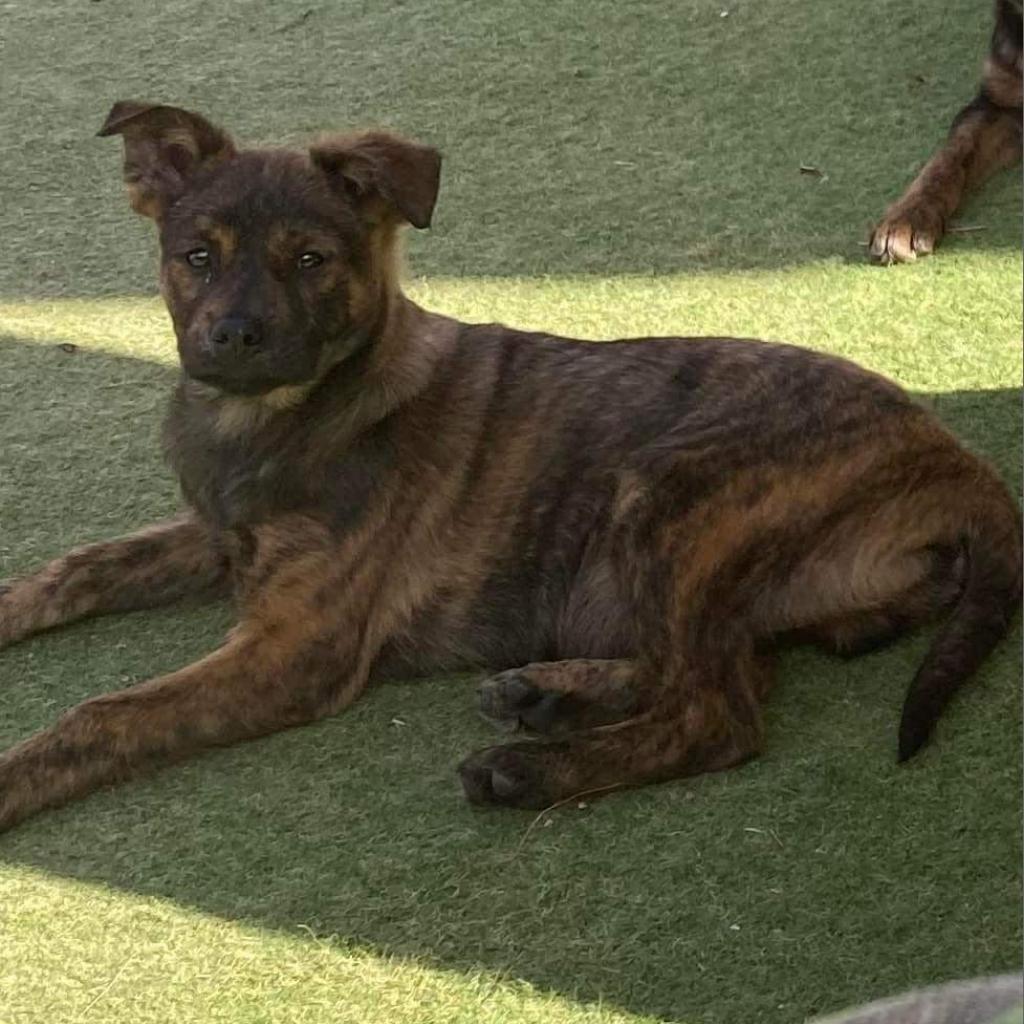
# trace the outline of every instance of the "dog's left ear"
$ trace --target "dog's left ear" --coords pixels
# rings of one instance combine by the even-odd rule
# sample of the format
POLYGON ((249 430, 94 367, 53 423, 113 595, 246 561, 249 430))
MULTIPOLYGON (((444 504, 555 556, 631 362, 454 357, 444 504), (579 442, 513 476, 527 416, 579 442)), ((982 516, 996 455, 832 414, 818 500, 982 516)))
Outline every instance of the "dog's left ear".
POLYGON ((310 148, 310 156, 314 164, 326 173, 334 186, 342 189, 353 202, 371 215, 381 211, 395 215, 417 228, 429 227, 439 188, 441 157, 437 150, 387 132, 369 132, 348 136, 326 138, 310 148))
POLYGON ((159 221, 168 206, 186 190, 189 179, 201 169, 235 156, 236 150, 230 137, 200 115, 177 107, 141 103, 133 101, 116 102, 99 132, 99 136, 122 135, 125 147, 124 176, 132 207, 141 214, 159 221))

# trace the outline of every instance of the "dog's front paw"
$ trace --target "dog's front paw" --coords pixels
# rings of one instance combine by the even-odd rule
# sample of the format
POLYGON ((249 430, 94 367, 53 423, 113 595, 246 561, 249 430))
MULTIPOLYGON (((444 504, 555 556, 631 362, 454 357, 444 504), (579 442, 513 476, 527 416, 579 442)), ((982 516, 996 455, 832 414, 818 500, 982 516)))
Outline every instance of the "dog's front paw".
POLYGON ((895 203, 888 211, 872 233, 869 245, 870 257, 885 266, 898 262, 909 262, 932 252, 944 234, 944 219, 940 209, 925 196, 912 201, 895 203))
POLYGON ((466 797, 473 804, 492 804, 523 808, 542 809, 556 802, 561 795, 550 774, 551 756, 558 744, 523 743, 487 748, 470 755, 459 765, 458 770, 466 797))

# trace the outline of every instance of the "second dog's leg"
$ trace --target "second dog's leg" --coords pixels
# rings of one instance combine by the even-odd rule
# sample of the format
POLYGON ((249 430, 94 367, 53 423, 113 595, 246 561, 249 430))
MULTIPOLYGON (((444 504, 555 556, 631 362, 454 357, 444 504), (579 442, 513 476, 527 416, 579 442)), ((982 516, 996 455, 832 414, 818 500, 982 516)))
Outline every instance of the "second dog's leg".
POLYGON ((870 239, 870 256, 885 264, 914 260, 917 256, 930 253, 945 233, 948 221, 961 202, 966 191, 977 186, 994 171, 1013 165, 1021 159, 1022 84, 1021 79, 1021 17, 1018 5, 1000 0, 996 12, 996 23, 979 95, 956 116, 944 146, 931 158, 901 198, 890 206, 870 239))
POLYGON ((891 205, 871 235, 870 256, 885 264, 910 261, 930 253, 943 236, 949 219, 959 206, 966 191, 976 186, 996 170, 1010 166, 1019 160, 1021 147, 1020 108, 1001 108, 982 95, 960 112, 953 124, 946 143, 928 162, 900 199, 891 205))
POLYGON ((226 583, 228 571, 207 530, 193 515, 187 514, 163 522, 118 539, 83 546, 54 561, 32 575, 0 584, 0 646, 4 646, 37 632, 92 615, 159 606, 192 594, 203 593, 226 583))

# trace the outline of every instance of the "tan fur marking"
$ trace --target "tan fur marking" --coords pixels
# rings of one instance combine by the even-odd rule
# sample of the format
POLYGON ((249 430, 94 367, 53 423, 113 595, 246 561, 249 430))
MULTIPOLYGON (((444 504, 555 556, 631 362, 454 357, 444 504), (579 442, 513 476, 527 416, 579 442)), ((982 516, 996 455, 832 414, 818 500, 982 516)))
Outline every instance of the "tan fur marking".
POLYGON ((196 224, 201 233, 214 242, 217 247, 222 267, 228 267, 233 259, 238 246, 238 236, 235 230, 228 225, 205 216, 201 216, 196 219, 196 224))
POLYGON ((221 395, 217 400, 216 426, 219 434, 224 437, 237 437, 255 431, 276 413, 298 407, 305 400, 316 381, 297 385, 285 385, 258 396, 235 396, 221 395))
POLYGON ((983 80, 985 89, 992 100, 1001 106, 1009 108, 1020 108, 1022 104, 1022 79, 1020 66, 1010 69, 990 58, 985 61, 983 80))

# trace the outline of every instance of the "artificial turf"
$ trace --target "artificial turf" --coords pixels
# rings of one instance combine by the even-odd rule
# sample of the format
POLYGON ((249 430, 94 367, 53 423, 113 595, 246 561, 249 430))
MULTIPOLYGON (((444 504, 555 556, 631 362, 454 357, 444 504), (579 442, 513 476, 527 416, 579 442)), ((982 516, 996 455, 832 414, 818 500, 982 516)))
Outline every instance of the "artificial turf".
MULTIPOLYGON (((987 7, 970 0, 875 0, 869 13, 813 0, 463 3, 359 2, 62 2, 4 4, 0 246, 0 577, 25 570, 75 543, 127 531, 177 507, 176 490, 157 454, 158 423, 173 364, 173 342, 154 287, 154 239, 121 194, 118 143, 91 137, 114 98, 145 97, 201 108, 249 141, 299 141, 318 131, 384 123, 441 146, 447 160, 434 230, 410 239, 410 292, 426 305, 468 319, 494 319, 586 337, 715 333, 780 338, 841 353, 899 379, 1020 488, 1021 278, 1019 177, 1003 175, 971 202, 937 257, 888 271, 863 264, 865 229, 914 172, 973 88, 988 32, 987 7)), ((803 649, 786 655, 770 707, 766 755, 737 771, 643 790, 544 816, 468 808, 451 769, 464 752, 494 740, 474 713, 471 677, 382 686, 335 720, 199 759, 40 817, 0 838, 0 1022, 477 1022, 782 1024, 921 984, 1009 969, 1021 963, 1019 626, 940 723, 935 744, 908 767, 893 764, 900 698, 928 642, 923 635, 849 664, 803 649)), ((0 653, 0 744, 11 744, 79 699, 173 668, 213 647, 231 622, 228 608, 214 605, 87 621, 0 653)))

